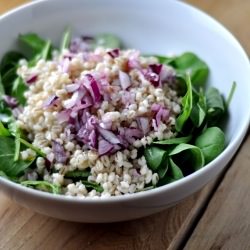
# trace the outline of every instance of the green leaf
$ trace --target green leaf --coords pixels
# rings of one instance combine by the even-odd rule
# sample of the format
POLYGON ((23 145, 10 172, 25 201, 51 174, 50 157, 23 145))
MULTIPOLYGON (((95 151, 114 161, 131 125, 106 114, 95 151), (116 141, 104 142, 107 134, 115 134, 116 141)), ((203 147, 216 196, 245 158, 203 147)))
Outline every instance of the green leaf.
POLYGON ((13 84, 11 96, 16 98, 20 104, 25 105, 26 101, 26 98, 24 96, 24 92, 27 91, 28 88, 27 85, 26 85, 21 77, 17 77, 14 82, 13 84))
POLYGON ((16 71, 17 71, 17 67, 16 66, 10 69, 3 75, 2 76, 2 83, 4 87, 5 91, 7 95, 11 95, 11 94, 13 83, 17 76, 16 71))
POLYGON ((236 85, 237 87, 236 82, 233 82, 232 87, 231 85, 231 89, 229 93, 228 97, 226 101, 226 107, 228 108, 232 99, 233 96, 236 89, 236 85))
POLYGON ((95 36, 95 43, 94 48, 99 47, 108 48, 112 49, 113 48, 121 48, 121 44, 120 39, 116 36, 112 34, 106 33, 102 33, 104 34, 99 34, 95 36))
POLYGON ((170 57, 159 55, 144 55, 147 57, 152 56, 157 58, 159 63, 161 64, 165 64, 168 65, 175 60, 175 57, 170 57))
POLYGON ((42 157, 46 157, 46 154, 41 151, 41 150, 30 143, 24 139, 22 138, 18 139, 20 140, 20 144, 21 143, 26 146, 26 147, 32 149, 35 153, 36 151, 37 155, 41 156, 42 157))
POLYGON ((0 100, 3 94, 4 96, 5 93, 4 86, 3 86, 1 74, 0 75, 0 100))
POLYGON ((43 191, 55 194, 60 194, 61 192, 61 190, 59 186, 48 182, 46 181, 24 181, 20 183, 22 184, 21 185, 32 188, 42 191, 43 191))
POLYGON ((85 185, 86 189, 90 189, 91 190, 93 189, 100 193, 104 192, 103 191, 103 188, 98 184, 94 182, 92 182, 81 180, 81 183, 85 185))
POLYGON ((183 75, 189 74, 193 85, 196 86, 204 86, 207 80, 208 75, 209 73, 209 69, 206 63, 193 53, 189 52, 186 52, 179 56, 175 57, 173 61, 169 63, 176 69, 178 73, 183 75))
POLYGON ((183 143, 187 143, 192 139, 192 135, 191 135, 184 137, 180 137, 172 138, 160 141, 155 141, 151 144, 162 145, 170 145, 183 143))
POLYGON ((205 160, 205 164, 211 161, 219 155, 223 150, 225 146, 225 136, 221 129, 217 127, 210 127, 205 130, 201 135, 197 137, 195 141, 195 145, 201 149, 204 155, 205 160))
POLYGON ((206 109, 207 111, 206 103, 206 99, 202 89, 201 89, 199 93, 194 90, 196 89, 193 89, 193 107, 191 112, 190 117, 195 127, 199 128, 203 123, 205 119, 206 115, 206 109))
POLYGON ((157 170, 158 175, 161 180, 166 174, 168 170, 169 166, 169 162, 166 160, 162 162, 160 166, 157 170))
POLYGON ((0 98, 0 121, 4 123, 8 123, 14 120, 11 109, 10 108, 6 106, 5 102, 0 98))
POLYGON ((189 118, 190 117, 193 105, 192 88, 191 80, 190 79, 189 75, 186 76, 187 91, 185 95, 182 99, 182 113, 177 117, 176 122, 176 126, 175 124, 176 129, 178 132, 182 131, 183 128, 186 122, 189 118))
POLYGON ((169 156, 175 156, 175 158, 177 158, 176 155, 178 155, 178 157, 182 163, 178 166, 184 166, 187 164, 191 166, 195 171, 203 167, 205 163, 204 156, 202 150, 198 147, 190 144, 186 144, 182 143, 182 144, 177 145, 173 150, 169 152, 169 156))
POLYGON ((11 135, 8 129, 4 127, 3 123, 0 121, 0 136, 10 136, 11 135))
POLYGON ((15 162, 19 160, 20 151, 21 145, 20 140, 21 134, 19 128, 15 135, 15 149, 14 160, 15 162))
POLYGON ((161 163, 165 161, 167 154, 166 150, 153 146, 148 146, 150 147, 146 147, 144 151, 144 155, 146 159, 148 165, 151 170, 155 171, 160 167, 161 163))
POLYGON ((64 31, 61 43, 60 49, 61 53, 64 49, 68 49, 70 44, 71 38, 71 32, 69 28, 68 28, 64 31))
POLYGON ((20 59, 26 58, 24 56, 24 55, 19 52, 13 51, 8 51, 3 57, 1 61, 0 68, 0 72, 2 76, 11 69, 16 67, 20 59))
POLYGON ((37 54, 41 52, 43 49, 46 43, 46 41, 36 34, 34 33, 26 33, 28 34, 23 34, 19 35, 19 40, 22 44, 26 45, 29 49, 31 49, 33 53, 33 57, 37 54))
POLYGON ((223 98, 217 88, 211 87, 206 91, 207 113, 207 117, 208 123, 209 126, 214 125, 215 125, 222 116, 225 110, 223 98))
POLYGON ((88 178, 88 177, 90 174, 90 169, 85 169, 87 170, 80 170, 68 171, 65 175, 64 177, 66 178, 70 178, 75 180, 75 179, 79 180, 88 178))
POLYGON ((15 142, 13 138, 9 137, 0 136, 0 171, 4 171, 7 176, 11 176, 15 177, 24 172, 24 170, 28 168, 31 165, 34 159, 32 159, 32 161, 25 161, 21 160, 14 162, 15 148, 15 142))
POLYGON ((170 156, 169 161, 170 168, 169 166, 169 172, 168 174, 175 180, 177 180, 183 178, 184 176, 181 170, 175 163, 170 156))

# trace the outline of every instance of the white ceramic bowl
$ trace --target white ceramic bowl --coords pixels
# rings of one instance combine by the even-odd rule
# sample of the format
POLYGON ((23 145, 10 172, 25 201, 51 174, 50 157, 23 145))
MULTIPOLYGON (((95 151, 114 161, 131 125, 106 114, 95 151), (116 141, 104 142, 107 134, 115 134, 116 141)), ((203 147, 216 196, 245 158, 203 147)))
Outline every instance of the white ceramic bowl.
POLYGON ((209 64, 211 72, 209 82, 217 87, 227 96, 233 80, 237 82, 237 88, 230 106, 230 118, 226 129, 227 147, 221 155, 202 169, 174 183, 152 190, 131 195, 94 200, 83 200, 61 196, 57 196, 26 188, 1 178, 0 182, 1 190, 14 200, 24 206, 46 215, 66 220, 85 222, 110 222, 126 220, 137 218, 152 214, 162 210, 178 202, 198 190, 222 171, 237 150, 247 130, 250 118, 250 69, 247 56, 238 42, 225 28, 213 19, 202 12, 184 3, 176 1, 150 0, 76 0, 72 1, 64 0, 46 0, 33 2, 8 13, 0 18, 0 32, 1 36, 0 57, 8 50, 15 47, 18 34, 33 31, 58 43, 63 31, 66 26, 71 26, 75 34, 92 34, 102 32, 109 32, 118 34, 128 47, 136 48, 148 53, 160 53, 192 51, 196 53, 209 64))

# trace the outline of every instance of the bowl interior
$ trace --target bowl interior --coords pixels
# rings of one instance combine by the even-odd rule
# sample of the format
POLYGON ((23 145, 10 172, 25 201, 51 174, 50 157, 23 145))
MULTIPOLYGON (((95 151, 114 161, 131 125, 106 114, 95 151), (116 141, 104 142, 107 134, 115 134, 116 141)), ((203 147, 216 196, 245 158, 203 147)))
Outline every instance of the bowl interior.
POLYGON ((0 32, 5 35, 1 37, 0 57, 8 50, 16 47, 17 34, 28 32, 36 32, 42 36, 49 38, 58 45, 64 28, 68 26, 72 28, 74 35, 87 34, 92 34, 104 32, 110 32, 120 36, 126 47, 136 48, 145 53, 156 53, 160 54, 179 53, 186 51, 191 51, 197 53, 200 57, 206 61, 210 68, 209 84, 217 86, 227 98, 233 80, 237 82, 237 87, 230 108, 230 120, 227 125, 227 142, 231 141, 243 127, 249 115, 249 111, 243 107, 249 107, 250 99, 250 85, 246 76, 249 71, 246 62, 246 57, 238 44, 224 28, 212 19, 195 9, 180 2, 156 0, 153 5, 151 1, 146 1, 140 0, 136 2, 132 0, 122 1, 109 0, 104 2, 100 0, 89 1, 83 0, 75 0, 73 4, 66 0, 54 1, 41 1, 26 8, 20 9, 8 16, 1 18, 0 32), (242 98, 243 92, 245 98, 242 98))
MULTIPOLYGON (((149 195, 139 194, 135 196, 146 200, 151 195, 157 208, 157 199, 163 208, 168 203, 175 202, 198 189, 219 172, 229 160, 239 145, 248 127, 250 116, 250 70, 247 56, 237 41, 230 33, 214 20, 205 14, 190 6, 178 1, 146 0, 105 0, 76 0, 72 1, 64 0, 40 0, 0 17, 0 32, 1 36, 0 59, 9 49, 15 49, 17 45, 17 37, 19 33, 35 32, 44 37, 51 39, 53 43, 58 45, 63 31, 67 26, 71 27, 74 35, 89 34, 108 32, 118 35, 127 47, 139 49, 144 53, 170 54, 190 51, 196 53, 210 66, 209 84, 217 87, 227 97, 233 81, 238 84, 229 108, 230 118, 226 127, 227 148, 222 154, 225 159, 221 158, 210 163, 208 167, 175 183, 159 188, 159 192, 155 190, 148 191, 149 195), (208 173, 213 168, 212 174, 208 173), (190 181, 192 185, 188 187, 190 181), (217 164, 219 167, 216 171, 217 164)), ((35 192, 27 192, 25 204, 29 204, 29 199, 32 195, 35 209, 35 192)), ((118 216, 112 221, 119 220, 122 208, 120 208, 114 213, 118 216)), ((91 209, 82 217, 81 221, 87 221, 86 216, 91 213, 91 209)), ((37 211, 50 213, 49 209, 44 208, 37 211)), ((24 188, 19 187, 18 192, 25 194, 24 188)), ((11 184, 4 186, 8 193, 11 184)), ((18 190, 17 186, 13 184, 12 188, 18 190)), ((48 198, 47 194, 41 194, 44 198, 48 198)), ((20 201, 19 197, 14 193, 15 198, 20 201)), ((154 212, 149 212, 144 211, 144 215, 154 212)), ((134 199, 122 197, 128 200, 134 199)), ((97 214, 97 219, 101 216, 97 214)), ((73 218, 68 215, 68 219, 73 218)), ((107 217, 107 221, 112 220, 107 217)))

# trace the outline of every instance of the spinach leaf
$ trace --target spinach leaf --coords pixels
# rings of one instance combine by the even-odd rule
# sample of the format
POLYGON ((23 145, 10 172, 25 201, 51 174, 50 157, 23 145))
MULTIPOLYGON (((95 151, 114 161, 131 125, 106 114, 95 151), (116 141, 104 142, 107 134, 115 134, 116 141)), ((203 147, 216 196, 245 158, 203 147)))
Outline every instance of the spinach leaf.
POLYGON ((204 86, 206 82, 209 73, 209 69, 206 63, 199 58, 198 56, 193 53, 189 52, 186 52, 181 55, 174 58, 174 60, 169 63, 171 65, 176 69, 178 73, 184 76, 187 74, 189 74, 193 85, 196 86, 204 86))
POLYGON ((17 176, 20 174, 31 165, 34 159, 30 160, 32 161, 27 161, 19 160, 15 162, 14 160, 15 150, 15 142, 13 138, 9 137, 0 136, 0 171, 2 171, 8 176, 17 176))
POLYGON ((190 77, 188 74, 186 77, 187 91, 185 95, 182 99, 182 113, 177 117, 175 126, 177 131, 180 132, 181 132, 186 122, 189 118, 192 110, 193 104, 192 83, 191 85, 191 82, 190 77))
POLYGON ((223 114, 225 110, 223 98, 217 88, 211 87, 206 91, 206 98, 207 110, 207 114, 208 126, 210 126, 216 124, 223 114))
POLYGON ((183 143, 187 143, 192 139, 192 135, 189 135, 185 137, 180 137, 172 138, 160 141, 155 141, 151 144, 162 145, 170 145, 183 143))
POLYGON ((68 171, 65 175, 64 177, 66 178, 70 178, 76 180, 86 179, 90 174, 90 169, 85 169, 87 170, 80 170, 68 171))
POLYGON ((175 163, 170 156, 169 161, 170 168, 169 166, 169 172, 168 174, 175 180, 177 180, 183 178, 184 176, 181 170, 175 163))
POLYGON ((161 64, 165 64, 168 65, 175 60, 175 57, 170 57, 159 55, 145 55, 146 57, 151 56, 155 57, 157 58, 159 63, 161 64))
POLYGON ((194 126, 198 128, 203 124, 204 120, 205 120, 207 107, 206 106, 206 98, 201 88, 199 94, 194 88, 193 90, 193 107, 191 112, 190 117, 194 126))
POLYGON ((5 93, 4 86, 3 86, 1 74, 0 75, 0 100, 3 94, 4 96, 5 93))
POLYGON ((6 129, 1 121, 0 122, 0 136, 10 136, 11 135, 7 128, 6 129))
POLYGON ((85 185, 86 189, 92 190, 93 189, 100 193, 102 193, 104 191, 102 187, 98 184, 94 182, 91 182, 82 180, 81 183, 85 185))
POLYGON ((201 135, 197 137, 195 141, 195 145, 201 149, 203 153, 205 159, 205 163, 207 163, 211 161, 220 154, 223 150, 225 146, 225 136, 221 129, 217 127, 210 127, 205 130, 201 135))
POLYGON ((2 76, 6 74, 10 69, 15 68, 18 63, 19 60, 25 58, 24 55, 19 52, 13 51, 8 51, 3 57, 1 61, 0 68, 0 72, 2 76))
POLYGON ((197 170, 204 166, 205 162, 204 157, 202 150, 198 147, 190 144, 186 144, 182 143, 182 144, 177 145, 173 150, 169 152, 169 156, 174 156, 178 155, 179 160, 183 163, 182 164, 178 166, 185 166, 185 164, 189 164, 194 170, 197 170))
POLYGON ((102 33, 104 34, 99 34, 95 36, 95 41, 94 48, 98 47, 111 48, 109 49, 116 48, 121 48, 121 43, 120 39, 116 36, 112 34, 106 33, 102 33))
POLYGON ((26 98, 24 96, 24 92, 28 89, 27 85, 26 85, 21 77, 18 77, 14 80, 11 94, 11 96, 16 98, 20 104, 25 105, 26 101, 26 98))
POLYGON ((157 170, 158 175, 161 180, 166 174, 168 170, 169 166, 169 162, 170 161, 166 160, 162 162, 160 166, 157 170))
POLYGON ((50 58, 51 58, 52 53, 52 49, 51 42, 43 39, 36 34, 32 33, 29 33, 25 34, 19 35, 19 40, 22 46, 23 44, 27 49, 27 55, 29 52, 29 57, 30 61, 29 62, 29 66, 34 66, 38 60, 42 59, 46 60, 50 58))
POLYGON ((32 149, 35 153, 36 151, 37 155, 41 156, 42 157, 46 157, 46 154, 41 151, 41 150, 30 143, 24 139, 23 138, 19 138, 21 144, 25 145, 26 147, 32 149))
POLYGON ((24 45, 33 51, 31 57, 34 57, 34 55, 39 54, 43 49, 46 43, 46 41, 36 34, 34 33, 26 33, 28 34, 23 34, 19 35, 19 41, 24 45))
POLYGON ((24 181, 20 183, 22 184, 21 185, 43 191, 55 194, 60 194, 61 192, 61 190, 59 186, 48 182, 46 181, 24 181))
POLYGON ((5 92, 7 95, 11 95, 11 94, 13 83, 17 76, 16 72, 17 70, 17 66, 14 66, 14 67, 10 69, 3 75, 2 76, 2 83, 4 87, 5 91, 5 92))
POLYGON ((68 49, 70 44, 71 38, 71 32, 69 28, 68 28, 64 31, 61 43, 60 49, 61 53, 64 49, 68 49))
POLYGON ((230 90, 228 97, 226 101, 226 108, 228 108, 231 101, 234 93, 236 89, 236 82, 233 82, 233 83, 230 90))
POLYGON ((6 106, 5 102, 0 98, 0 121, 4 123, 8 123, 12 121, 13 121, 14 118, 13 117, 12 112, 10 108, 6 106))
POLYGON ((153 146, 148 146, 150 147, 146 147, 144 151, 144 155, 146 159, 148 165, 151 170, 156 171, 160 166, 165 161, 167 154, 166 150, 153 146))

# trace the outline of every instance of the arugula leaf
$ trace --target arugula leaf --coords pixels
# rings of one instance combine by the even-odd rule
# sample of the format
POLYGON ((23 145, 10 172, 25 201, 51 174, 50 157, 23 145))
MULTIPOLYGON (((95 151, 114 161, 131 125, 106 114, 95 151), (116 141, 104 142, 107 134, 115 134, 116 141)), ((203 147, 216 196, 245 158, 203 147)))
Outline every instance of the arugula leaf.
POLYGON ((64 31, 61 43, 60 49, 61 53, 64 49, 68 49, 70 44, 71 36, 71 32, 69 28, 68 28, 64 31))
POLYGON ((92 182, 81 180, 81 183, 85 185, 86 189, 90 189, 91 190, 93 189, 100 193, 102 193, 104 191, 102 187, 98 184, 94 182, 92 182))
POLYGON ((31 161, 25 161, 21 160, 14 162, 15 148, 15 143, 14 139, 10 137, 0 136, 0 171, 2 171, 8 176, 17 176, 20 174, 31 165, 34 160, 33 158, 31 161))
POLYGON ((47 192, 55 194, 60 194, 61 192, 61 190, 59 186, 48 182, 46 181, 24 181, 20 183, 20 184, 24 186, 33 188, 38 190, 47 192))
POLYGON ((155 171, 159 168, 163 161, 164 163, 167 155, 167 154, 166 150, 153 146, 148 146, 150 147, 146 147, 144 151, 144 155, 146 159, 148 165, 151 170, 155 171))
POLYGON ((219 155, 223 150, 225 146, 225 136, 223 132, 220 128, 216 127, 210 127, 205 130, 201 135, 197 137, 195 141, 195 145, 200 148, 203 153, 205 160, 206 164, 211 161, 219 155))
POLYGON ((176 129, 178 132, 182 131, 183 128, 186 122, 189 118, 190 117, 193 105, 193 101, 192 86, 191 82, 190 77, 188 74, 186 77, 187 91, 185 95, 182 99, 182 113, 177 117, 176 122, 176 126, 175 124, 176 129))
POLYGON ((192 135, 189 135, 185 137, 180 137, 172 138, 160 141, 155 141, 151 144, 162 145, 170 145, 183 143, 187 143, 192 139, 192 135))
POLYGON ((189 164, 194 170, 197 170, 204 166, 205 162, 204 157, 202 150, 199 147, 189 144, 182 143, 178 145, 170 152, 169 151, 169 156, 174 156, 178 155, 179 161, 180 159, 183 165, 181 166, 185 166, 185 164, 189 164))

